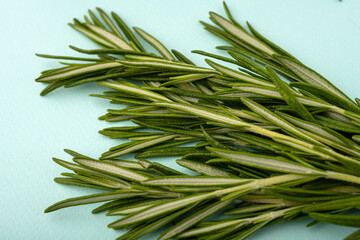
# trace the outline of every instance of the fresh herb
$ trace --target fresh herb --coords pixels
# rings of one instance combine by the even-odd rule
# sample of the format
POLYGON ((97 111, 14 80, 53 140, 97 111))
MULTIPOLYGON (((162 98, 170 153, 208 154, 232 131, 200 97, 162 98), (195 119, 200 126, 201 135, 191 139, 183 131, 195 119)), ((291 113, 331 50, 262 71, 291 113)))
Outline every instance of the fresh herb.
MULTIPOLYGON (((201 51, 193 52, 233 64, 233 69, 208 59, 209 68, 199 67, 178 51, 168 49, 154 37, 139 28, 134 28, 137 34, 156 49, 159 54, 149 53, 119 16, 112 12, 111 16, 97 8, 100 18, 90 11, 90 18, 86 17, 84 23, 77 19, 70 25, 99 45, 100 49, 86 50, 75 47, 70 48, 91 56, 83 58, 38 54, 42 57, 69 60, 77 60, 81 63, 64 63, 64 67, 44 71, 36 81, 49 84, 40 94, 44 95, 62 86, 70 87, 89 82, 96 82, 111 89, 102 94, 93 96, 107 99, 114 104, 126 104, 126 108, 109 109, 100 119, 111 122, 131 120, 138 126, 105 128, 100 133, 111 138, 129 139, 126 143, 111 148, 97 160, 66 149, 73 158, 74 163, 53 159, 57 163, 72 171, 54 180, 59 183, 106 190, 102 193, 63 200, 47 208, 44 212, 50 212, 66 207, 101 202, 106 202, 92 212, 108 211, 108 215, 126 215, 108 226, 115 229, 124 228, 130 231, 117 239, 137 239, 164 226, 169 226, 158 239, 245 239, 258 230, 272 224, 309 217, 315 220, 310 226, 320 221, 359 228, 360 218, 358 211, 360 204, 360 109, 358 99, 352 100, 325 78, 261 35, 249 24, 250 33, 235 21, 224 3, 227 19, 211 11, 210 19, 216 26, 204 23, 205 29, 226 41, 229 45, 217 47, 228 52, 229 58, 201 51), (191 176, 157 163, 142 159, 159 156, 179 156, 178 164, 194 171, 198 174, 191 176), (208 217, 223 210, 228 217, 210 221, 208 217), (126 161, 118 158, 135 152, 137 161, 126 161)), ((358 239, 359 230, 347 238, 358 239)))

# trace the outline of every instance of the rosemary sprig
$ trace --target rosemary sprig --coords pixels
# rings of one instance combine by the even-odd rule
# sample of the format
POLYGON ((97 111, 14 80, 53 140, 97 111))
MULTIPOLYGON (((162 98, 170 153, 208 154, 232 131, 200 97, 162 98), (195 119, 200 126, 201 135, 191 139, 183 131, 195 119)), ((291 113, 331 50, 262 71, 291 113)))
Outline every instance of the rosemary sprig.
MULTIPOLYGON (((158 238, 235 239, 245 239, 258 230, 276 223, 309 217, 315 220, 359 228, 359 214, 355 210, 360 207, 360 148, 359 144, 360 122, 360 109, 358 99, 352 100, 322 76, 264 37, 248 24, 250 32, 236 22, 225 4, 225 10, 229 20, 215 13, 210 12, 210 19, 216 26, 202 22, 207 30, 228 42, 231 46, 217 47, 227 51, 229 58, 200 51, 193 52, 233 64, 236 68, 230 68, 209 59, 205 59, 210 68, 195 66, 186 56, 175 50, 169 50, 158 40, 140 28, 134 28, 137 34, 155 48, 160 55, 147 52, 135 35, 119 16, 112 12, 113 21, 102 9, 97 9, 100 18, 90 11, 84 22, 75 19, 71 26, 99 45, 100 49, 86 50, 70 47, 76 51, 93 56, 89 58, 79 58, 39 54, 40 57, 86 62, 77 64, 65 62, 65 67, 44 71, 36 81, 49 84, 40 94, 44 95, 62 86, 70 87, 89 82, 96 82, 112 90, 93 96, 111 100, 115 107, 99 118, 111 122, 131 120, 138 126, 108 128, 99 132, 110 138, 123 138, 129 141, 112 148, 96 160, 70 150, 66 150, 73 158, 74 164, 54 158, 56 163, 72 171, 54 180, 60 183, 84 187, 103 189, 103 193, 63 200, 47 208, 45 212, 55 211, 61 208, 98 202, 106 202, 92 212, 108 211, 108 215, 126 215, 108 226, 115 229, 122 228, 131 229, 118 239, 137 239, 171 222, 175 222, 158 238), (180 156, 176 163, 197 173, 191 176, 157 163, 142 159, 160 156, 180 156), (203 220, 225 208, 225 214, 234 216, 211 222, 203 220), (134 153, 138 162, 122 160, 118 157, 134 153), (121 109, 115 104, 126 104, 126 108, 121 109), (351 209, 355 215, 346 215, 351 209), (291 82, 284 81, 279 75, 291 82)), ((357 231, 348 238, 353 239, 359 235, 357 231)))

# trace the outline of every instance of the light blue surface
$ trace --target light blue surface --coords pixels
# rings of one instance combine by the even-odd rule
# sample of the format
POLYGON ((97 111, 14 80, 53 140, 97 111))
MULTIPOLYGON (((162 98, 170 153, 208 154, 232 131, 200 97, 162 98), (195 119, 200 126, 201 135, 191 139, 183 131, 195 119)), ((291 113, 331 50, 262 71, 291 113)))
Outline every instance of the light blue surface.
MULTIPOLYGON (((94 9, 97 5, 108 11, 116 11, 130 25, 136 25, 154 35, 170 48, 175 48, 184 53, 197 63, 204 65, 201 57, 190 54, 190 50, 197 49, 220 53, 213 48, 224 43, 203 30, 198 20, 208 20, 208 10, 224 14, 221 1, 200 0, 196 1, 182 0, 141 0, 74 1, 70 0, 54 1, 41 0, 29 1, 3 1, 0 5, 1 54, 0 83, 0 151, 1 155, 0 182, 0 239, 113 239, 119 236, 119 232, 106 228, 107 224, 114 220, 101 214, 92 216, 89 211, 96 206, 86 206, 66 209, 46 215, 42 211, 49 205, 64 198, 85 195, 94 191, 59 185, 52 181, 53 177, 58 176, 64 170, 52 162, 51 157, 68 158, 62 149, 70 148, 85 154, 96 157, 118 142, 99 135, 97 131, 110 125, 97 119, 109 105, 105 101, 88 97, 88 93, 99 93, 104 89, 94 84, 90 84, 71 89, 61 89, 45 97, 38 96, 43 86, 33 81, 42 70, 58 66, 56 61, 46 60, 35 57, 34 52, 64 55, 73 53, 66 46, 70 44, 83 48, 93 48, 89 41, 66 25, 74 17, 81 18, 89 8, 94 9)), ((238 20, 243 23, 247 20, 259 31, 328 78, 351 97, 359 96, 360 56, 360 0, 345 0, 341 3, 336 0, 240 0, 228 1, 229 7, 238 20)), ((254 235, 251 239, 265 239, 322 240, 341 239, 355 229, 322 224, 309 228, 305 228, 306 220, 267 228, 254 235)), ((154 239, 153 235, 143 239, 154 239)))

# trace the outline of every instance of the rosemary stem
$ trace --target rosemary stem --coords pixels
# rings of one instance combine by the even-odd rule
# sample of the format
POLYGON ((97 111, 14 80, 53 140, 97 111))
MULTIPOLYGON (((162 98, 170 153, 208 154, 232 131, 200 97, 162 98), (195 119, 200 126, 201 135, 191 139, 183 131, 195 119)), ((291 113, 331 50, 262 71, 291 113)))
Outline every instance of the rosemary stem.
MULTIPOLYGON (((279 133, 269 130, 253 125, 252 125, 247 129, 252 132, 271 138, 275 141, 278 139, 285 140, 300 146, 301 147, 297 147, 300 150, 309 152, 310 153, 318 155, 318 156, 328 160, 337 160, 330 156, 319 151, 314 150, 314 145, 295 138, 279 133)), ((296 147, 293 144, 287 144, 287 142, 281 142, 283 143, 289 145, 287 146, 296 147)))
POLYGON ((352 175, 350 175, 342 173, 330 171, 327 171, 327 178, 339 180, 348 182, 358 184, 360 184, 360 177, 352 175))
POLYGON ((300 209, 305 206, 301 205, 303 206, 297 206, 283 209, 266 213, 253 217, 239 219, 225 222, 220 222, 216 224, 214 224, 208 227, 205 227, 188 231, 177 236, 183 238, 185 237, 196 236, 196 234, 202 231, 204 232, 209 231, 213 232, 218 231, 219 231, 226 228, 230 228, 233 226, 238 225, 239 227, 261 222, 274 220, 275 219, 281 217, 286 216, 286 214, 295 210, 300 210, 300 209))
POLYGON ((264 179, 260 179, 254 180, 249 183, 225 189, 214 191, 212 195, 219 196, 225 195, 230 193, 231 194, 223 198, 223 200, 228 199, 232 193, 238 193, 242 191, 245 192, 255 191, 264 187, 292 181, 302 179, 307 177, 309 177, 305 175, 291 174, 284 174, 286 175, 282 175, 268 178, 264 179))
MULTIPOLYGON (((273 220, 280 217, 284 216, 289 212, 295 210, 300 209, 304 207, 304 205, 299 205, 301 206, 296 206, 287 208, 280 210, 275 211, 271 211, 267 213, 251 218, 248 219, 249 221, 257 223, 256 222, 266 221, 269 220, 273 220)), ((305 206, 307 206, 306 204, 305 206)))

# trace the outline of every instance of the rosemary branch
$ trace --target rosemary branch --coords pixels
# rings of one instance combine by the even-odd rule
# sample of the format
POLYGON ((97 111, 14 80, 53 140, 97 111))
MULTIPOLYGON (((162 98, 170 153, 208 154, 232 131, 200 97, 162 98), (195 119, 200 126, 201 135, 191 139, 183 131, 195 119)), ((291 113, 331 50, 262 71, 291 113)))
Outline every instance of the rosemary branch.
MULTIPOLYGON (((359 209, 360 179, 360 105, 358 100, 353 101, 328 80, 264 37, 249 24, 250 33, 235 20, 224 2, 227 19, 210 11, 210 19, 216 26, 202 22, 206 29, 231 45, 217 47, 228 52, 229 58, 201 51, 194 52, 215 59, 233 64, 236 68, 230 68, 206 58, 209 68, 198 67, 177 50, 169 50, 155 38, 140 28, 133 28, 137 34, 157 50, 158 54, 147 52, 131 30, 117 14, 111 13, 113 20, 102 9, 97 9, 100 18, 90 11, 90 18, 86 17, 84 23, 76 19, 69 25, 99 45, 99 49, 86 50, 71 46, 72 49, 92 57, 74 57, 39 54, 40 57, 68 60, 77 60, 84 63, 66 63, 64 67, 45 71, 35 80, 48 84, 40 95, 45 95, 60 87, 71 87, 90 82, 95 82, 111 89, 100 95, 91 95, 109 100, 114 104, 126 104, 125 108, 110 109, 99 119, 111 122, 131 120, 138 126, 105 128, 100 133, 111 138, 125 138, 127 142, 111 148, 96 160, 70 150, 66 150, 73 158, 74 163, 53 159, 57 163, 72 171, 54 180, 59 183, 84 187, 103 189, 104 193, 96 194, 63 200, 47 208, 46 213, 66 207, 99 202, 106 202, 92 212, 108 211, 108 215, 126 215, 108 226, 115 229, 122 228, 131 230, 117 239, 137 239, 163 226, 175 221, 158 239, 182 238, 211 239, 245 239, 259 229, 281 222, 307 217, 320 221, 359 228, 360 217, 356 211, 351 216, 345 213, 359 209), (195 176, 190 176, 163 165, 143 159, 160 156, 179 156, 177 163, 196 172, 195 176), (227 214, 236 216, 210 222, 203 221, 208 217, 225 208, 227 214), (118 158, 135 152, 137 161, 126 161, 118 158)), ((348 238, 355 239, 359 236, 358 230, 348 238)))

